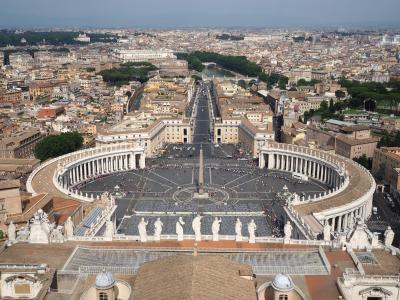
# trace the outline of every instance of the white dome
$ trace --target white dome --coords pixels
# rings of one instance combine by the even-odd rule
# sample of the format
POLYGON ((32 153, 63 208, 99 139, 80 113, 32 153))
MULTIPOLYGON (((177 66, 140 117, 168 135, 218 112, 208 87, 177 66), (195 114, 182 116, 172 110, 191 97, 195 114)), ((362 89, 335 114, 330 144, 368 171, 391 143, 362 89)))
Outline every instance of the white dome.
POLYGON ((112 274, 109 272, 107 272, 104 270, 96 276, 95 285, 98 288, 103 289, 108 288, 114 285, 115 281, 112 274))
POLYGON ((272 282, 272 285, 275 289, 280 290, 289 290, 293 289, 293 284, 291 279, 288 275, 282 274, 277 274, 274 278, 272 282))

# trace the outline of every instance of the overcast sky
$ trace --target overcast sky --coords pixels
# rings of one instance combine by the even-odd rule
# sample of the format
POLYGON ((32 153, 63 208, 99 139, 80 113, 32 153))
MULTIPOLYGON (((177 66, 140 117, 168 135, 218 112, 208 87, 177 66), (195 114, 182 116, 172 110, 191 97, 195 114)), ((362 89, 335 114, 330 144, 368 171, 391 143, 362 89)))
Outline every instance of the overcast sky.
POLYGON ((400 26, 400 0, 235 0, 92 0, 0 0, 0 27, 50 27, 54 26, 67 27, 132 27, 155 28, 186 27, 252 26, 280 27, 291 26, 316 26, 365 25, 400 26))

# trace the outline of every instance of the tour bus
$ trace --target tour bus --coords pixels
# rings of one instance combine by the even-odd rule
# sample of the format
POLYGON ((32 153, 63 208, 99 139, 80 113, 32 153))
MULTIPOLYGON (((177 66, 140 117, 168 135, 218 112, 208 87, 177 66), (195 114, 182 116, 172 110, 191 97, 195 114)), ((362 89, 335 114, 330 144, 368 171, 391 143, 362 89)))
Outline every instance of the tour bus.
POLYGON ((302 174, 296 173, 292 173, 292 177, 295 179, 301 180, 304 181, 308 181, 308 176, 302 174))

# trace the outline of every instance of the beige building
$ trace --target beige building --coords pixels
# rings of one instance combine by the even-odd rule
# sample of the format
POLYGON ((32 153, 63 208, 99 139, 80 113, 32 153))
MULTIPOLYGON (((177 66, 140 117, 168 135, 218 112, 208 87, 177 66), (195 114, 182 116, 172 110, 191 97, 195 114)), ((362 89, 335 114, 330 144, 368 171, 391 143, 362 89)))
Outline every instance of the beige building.
POLYGON ((293 122, 290 127, 284 127, 282 128, 281 137, 283 143, 300 145, 305 143, 306 135, 306 129, 307 129, 306 125, 300 122, 293 122))
POLYGON ((352 123, 333 120, 329 124, 326 123, 324 128, 320 128, 314 125, 308 125, 306 133, 306 140, 308 144, 313 144, 318 148, 326 150, 334 149, 335 153, 351 159, 361 156, 365 154, 368 158, 372 158, 380 138, 372 136, 369 127, 365 126, 352 124, 352 126, 348 125, 352 123))
POLYGON ((4 224, 6 220, 8 215, 22 213, 22 206, 20 192, 20 184, 19 180, 5 180, 0 182, 0 224, 4 224))
POLYGON ((268 140, 274 140, 275 136, 272 126, 272 122, 268 123, 266 127, 258 127, 246 117, 241 118, 229 119, 225 120, 217 119, 214 125, 214 143, 219 144, 238 144, 242 149, 253 157, 257 157, 261 146, 268 140))
POLYGON ((372 174, 379 180, 383 179, 390 184, 391 188, 400 192, 400 147, 381 147, 380 149, 375 149, 373 157, 372 174))
POLYGON ((372 158, 380 138, 371 136, 370 127, 359 125, 344 127, 340 129, 340 134, 336 137, 335 148, 336 153, 351 159, 364 155, 368 158, 372 158))
POLYGON ((229 81, 224 81, 220 82, 216 80, 213 82, 217 92, 217 105, 220 116, 215 119, 213 131, 213 139, 215 144, 223 143, 238 144, 242 149, 253 157, 257 157, 261 146, 268 140, 274 140, 275 136, 272 123, 273 115, 269 106, 264 102, 263 97, 255 96, 240 87, 236 84, 229 81))
POLYGON ((40 164, 40 161, 36 159, 7 159, 1 158, 0 161, 0 180, 9 179, 15 179, 20 177, 29 173, 40 164))
POLYGON ((156 77, 149 80, 144 88, 140 107, 140 111, 145 111, 153 113, 176 113, 183 114, 183 113, 193 94, 195 89, 194 84, 195 83, 193 79, 179 78, 160 78, 156 77))
POLYGON ((144 147, 146 156, 150 157, 159 154, 161 149, 168 143, 186 144, 192 142, 192 127, 188 119, 167 114, 163 116, 144 112, 134 112, 136 113, 131 113, 124 117, 123 121, 111 127, 98 129, 98 134, 96 138, 96 145, 127 143, 133 143, 144 147))
POLYGON ((0 158, 29 158, 33 156, 33 151, 34 147, 38 141, 40 141, 43 136, 38 129, 32 129, 23 132, 19 132, 11 135, 0 140, 0 158))

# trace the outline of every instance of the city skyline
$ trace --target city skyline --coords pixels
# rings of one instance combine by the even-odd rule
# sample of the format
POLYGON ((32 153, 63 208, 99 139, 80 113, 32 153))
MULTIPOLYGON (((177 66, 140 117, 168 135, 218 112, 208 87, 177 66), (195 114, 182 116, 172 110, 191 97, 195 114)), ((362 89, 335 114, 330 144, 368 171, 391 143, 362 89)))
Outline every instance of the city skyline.
POLYGON ((7 1, 0 12, 0 28, 55 27, 117 27, 160 28, 210 27, 296 27, 300 26, 311 27, 338 26, 364 26, 395 27, 400 25, 400 21, 396 13, 400 10, 400 2, 392 0, 385 0, 380 2, 355 0, 350 3, 343 0, 327 3, 315 0, 303 0, 300 4, 293 0, 286 2, 284 6, 277 1, 267 1, 251 0, 245 4, 235 0, 229 2, 224 0, 216 3, 206 0, 200 3, 186 2, 179 0, 168 1, 168 4, 159 0, 154 0, 143 3, 137 3, 127 0, 121 0, 109 2, 103 0, 79 2, 75 0, 59 3, 47 0, 31 1, 24 0, 16 2, 7 1))

